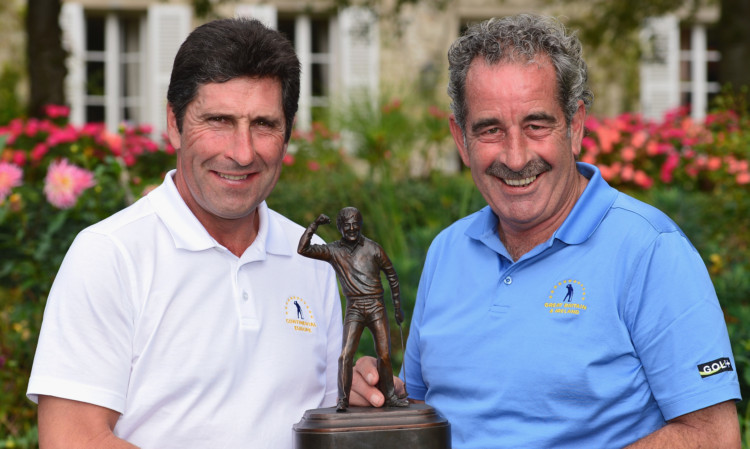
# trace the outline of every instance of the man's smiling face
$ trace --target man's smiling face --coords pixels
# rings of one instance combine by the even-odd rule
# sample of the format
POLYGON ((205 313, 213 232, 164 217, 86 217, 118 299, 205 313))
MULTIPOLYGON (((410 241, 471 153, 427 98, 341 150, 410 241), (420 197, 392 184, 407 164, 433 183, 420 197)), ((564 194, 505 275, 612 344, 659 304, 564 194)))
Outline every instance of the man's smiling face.
POLYGON ((170 142, 177 150, 177 169, 175 183, 181 195, 191 210, 204 225, 248 217, 270 193, 278 180, 287 146, 285 142, 285 123, 282 105, 280 82, 274 79, 240 77, 221 83, 211 83, 200 86, 196 97, 187 107, 180 134, 172 110, 168 109, 168 127, 170 142))
POLYGON ((569 128, 557 98, 556 75, 553 67, 546 58, 530 63, 501 63, 488 66, 481 57, 472 62, 466 80, 466 102, 467 106, 465 138, 452 115, 451 130, 463 161, 470 168, 476 185, 499 219, 501 229, 524 233, 559 226, 572 208, 580 193, 580 177, 575 165, 575 157, 579 154, 586 108, 581 101, 569 128))

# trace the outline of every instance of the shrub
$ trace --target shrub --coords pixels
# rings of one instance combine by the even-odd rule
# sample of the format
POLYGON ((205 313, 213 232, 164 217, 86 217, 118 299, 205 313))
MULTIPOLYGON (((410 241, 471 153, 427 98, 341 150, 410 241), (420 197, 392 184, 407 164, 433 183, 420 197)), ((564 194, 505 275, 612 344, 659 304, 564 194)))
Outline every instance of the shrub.
POLYGON ((118 134, 108 133, 102 124, 88 124, 82 127, 74 127, 67 122, 68 112, 66 107, 48 106, 46 120, 15 119, 0 129, 0 301, 0 437, 0 447, 35 447, 35 409, 25 396, 25 392, 47 294, 64 255, 76 234, 85 227, 102 219, 131 203, 147 186, 158 182, 173 157, 148 137, 149 128, 123 126, 118 134))

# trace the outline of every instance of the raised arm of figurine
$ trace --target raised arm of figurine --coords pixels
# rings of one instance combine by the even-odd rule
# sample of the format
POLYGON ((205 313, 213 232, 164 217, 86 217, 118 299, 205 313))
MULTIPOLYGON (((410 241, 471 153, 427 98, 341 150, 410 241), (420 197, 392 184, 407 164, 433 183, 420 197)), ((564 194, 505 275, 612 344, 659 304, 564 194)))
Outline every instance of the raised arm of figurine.
POLYGON ((299 254, 309 257, 318 258, 312 251, 313 245, 311 245, 311 241, 312 237, 315 233, 320 225, 330 224, 331 220, 326 214, 320 214, 315 221, 311 223, 305 231, 300 239, 297 250, 299 254))

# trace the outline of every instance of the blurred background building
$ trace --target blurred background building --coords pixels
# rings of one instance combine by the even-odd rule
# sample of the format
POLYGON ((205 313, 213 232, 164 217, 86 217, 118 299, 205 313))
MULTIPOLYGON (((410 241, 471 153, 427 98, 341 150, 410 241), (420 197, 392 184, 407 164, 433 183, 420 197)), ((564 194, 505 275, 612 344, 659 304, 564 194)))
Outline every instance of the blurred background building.
MULTIPOLYGON (((252 16, 285 33, 294 43, 304 69, 298 124, 304 130, 338 101, 362 94, 376 98, 386 90, 415 92, 447 107, 445 90, 447 75, 446 52, 451 42, 471 23, 491 17, 526 12, 551 14, 573 24, 607 20, 589 13, 590 2, 539 0, 371 0, 363 6, 352 6, 348 1, 226 0, 28 0, 60 3, 61 47, 66 51, 64 99, 71 107, 72 123, 105 122, 112 131, 123 121, 152 124, 157 132, 165 128, 165 98, 173 57, 184 37, 196 26, 212 17, 252 16)), ((656 119, 677 106, 690 106, 694 118, 702 118, 720 87, 719 54, 715 32, 721 9, 715 1, 704 6, 677 8, 662 15, 641 21, 635 33, 593 40, 582 33, 596 99, 593 114, 608 117, 628 110, 656 119), (620 42, 620 48, 607 42, 620 42)), ((24 0, 6 0, 0 8, 1 47, 0 62, 7 69, 29 57, 24 51, 24 29, 36 19, 31 15, 25 23, 19 17, 32 10, 24 0)), ((28 81, 23 72, 16 91, 23 97, 28 81)), ((599 0, 596 4, 628 4, 633 2, 599 0)), ((605 37, 610 29, 598 32, 605 37)))

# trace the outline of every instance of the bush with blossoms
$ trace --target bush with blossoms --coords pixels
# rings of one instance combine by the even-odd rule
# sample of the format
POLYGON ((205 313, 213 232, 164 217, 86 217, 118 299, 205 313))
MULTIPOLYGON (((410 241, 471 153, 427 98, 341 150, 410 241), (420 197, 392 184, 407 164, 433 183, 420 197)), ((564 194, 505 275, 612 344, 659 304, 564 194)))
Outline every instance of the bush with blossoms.
POLYGON ((71 125, 68 121, 68 108, 60 106, 47 106, 45 119, 15 119, 0 129, 0 447, 8 447, 4 435, 14 436, 13 443, 16 447, 24 447, 23 441, 33 441, 35 410, 24 396, 46 296, 64 255, 76 234, 86 227, 110 215, 138 199, 149 186, 160 183, 165 171, 174 165, 173 151, 151 139, 149 127, 123 125, 117 134, 108 132, 102 124, 71 125))
POLYGON ((747 129, 748 121, 732 110, 724 110, 709 114, 703 122, 697 122, 690 117, 688 109, 683 107, 668 112, 662 121, 649 121, 636 114, 623 114, 614 118, 588 118, 586 124, 587 134, 583 139, 580 161, 593 163, 600 168, 602 175, 609 183, 619 187, 647 190, 655 186, 676 186, 690 190, 710 191, 718 187, 729 188, 750 185, 750 136, 747 129))

